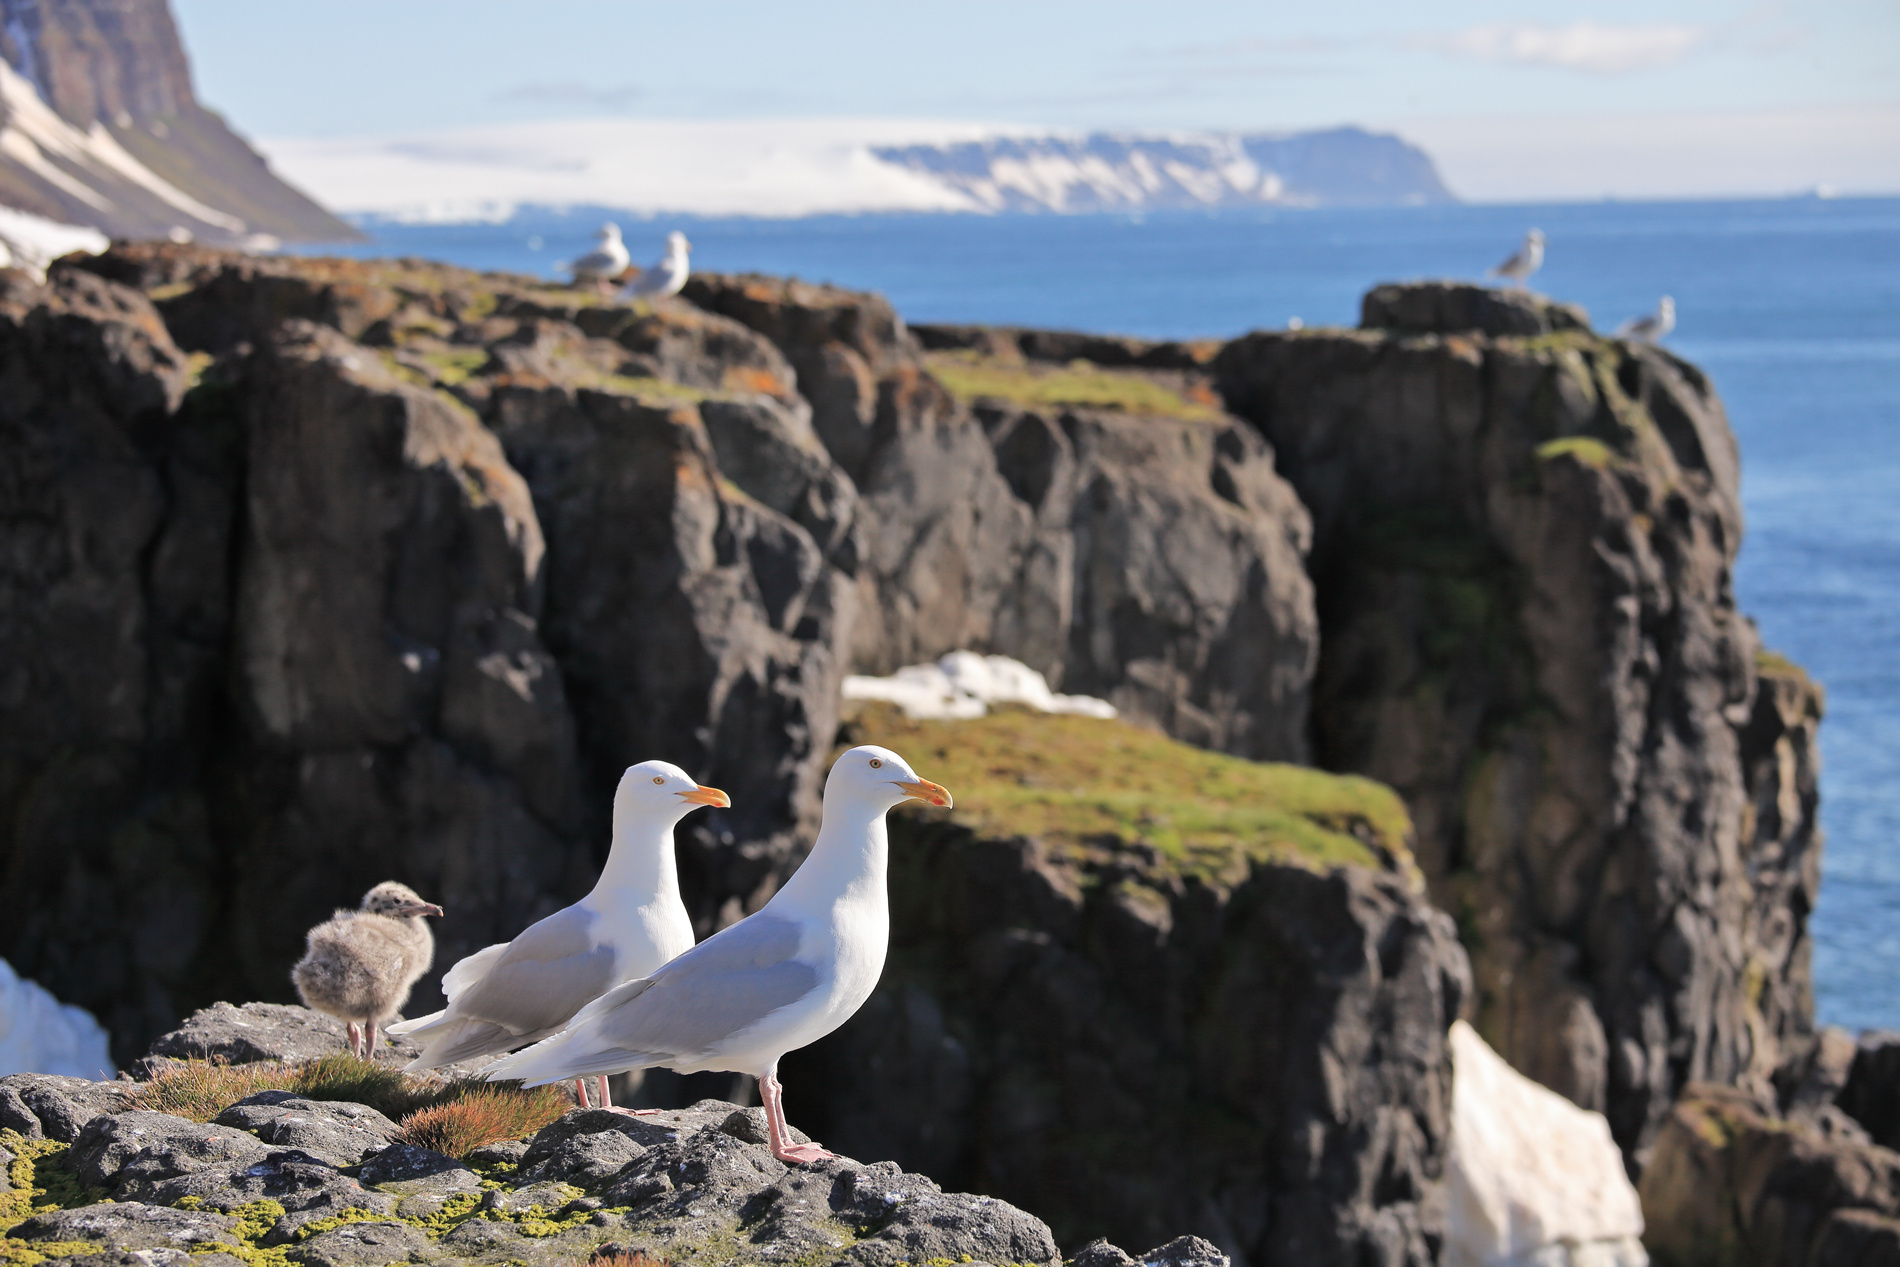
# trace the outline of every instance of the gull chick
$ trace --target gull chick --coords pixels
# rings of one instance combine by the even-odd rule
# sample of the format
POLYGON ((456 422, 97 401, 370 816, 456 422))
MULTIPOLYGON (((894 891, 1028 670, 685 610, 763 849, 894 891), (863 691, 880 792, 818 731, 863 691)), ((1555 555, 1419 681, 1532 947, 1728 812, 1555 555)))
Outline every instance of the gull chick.
POLYGON ((619 277, 629 266, 630 255, 622 240, 621 231, 616 223, 606 222, 601 227, 593 250, 571 262, 569 266, 576 285, 588 283, 606 293, 612 280, 619 277))
POLYGON ((690 275, 689 253, 691 244, 682 232, 675 231, 668 234, 666 253, 657 263, 643 270, 627 284, 621 293, 621 298, 632 299, 642 298, 655 299, 667 298, 680 292, 690 275))
POLYGON ((1488 275, 1507 279, 1520 289, 1524 288, 1525 280, 1540 268, 1544 258, 1545 237, 1541 230, 1534 228, 1529 230, 1518 250, 1499 265, 1489 270, 1488 275))
POLYGON ((332 918, 307 932, 307 951, 291 972, 292 979, 305 1006, 345 1020, 352 1052, 362 1057, 374 1057, 378 1039, 378 1026, 399 1014, 418 978, 431 967, 434 951, 433 937, 422 916, 443 914, 441 907, 425 901, 406 885, 388 880, 367 892, 357 911, 337 910, 332 918))
MULTIPOLYGON (((694 944, 693 929, 680 895, 673 837, 674 824, 697 807, 729 807, 725 792, 700 785, 676 765, 650 760, 626 769, 614 796, 612 841, 606 864, 593 890, 578 902, 535 923, 510 942, 490 946, 455 963, 441 983, 449 1005, 441 1011, 390 1028, 392 1034, 413 1036, 424 1049, 406 1068, 414 1072, 514 1049, 556 1033, 584 1006, 622 982, 645 977, 694 944)), ((598 1085, 601 1106, 609 1106, 604 1075, 598 1085)))
POLYGON ((1672 296, 1663 295, 1655 313, 1626 321, 1615 331, 1614 336, 1644 343, 1656 343, 1674 329, 1676 314, 1672 296))
POLYGON ((917 775, 899 754, 877 746, 858 746, 841 755, 825 783, 823 824, 810 856, 763 908, 701 943, 643 979, 622 983, 585 1007, 562 1032, 487 1067, 483 1076, 538 1084, 662 1065, 685 1073, 712 1069, 758 1076, 773 1153, 787 1163, 811 1162, 834 1156, 817 1144, 794 1144, 789 1137, 775 1068, 783 1054, 815 1041, 845 1023, 869 997, 882 971, 889 935, 886 813, 912 798, 947 808, 953 803, 948 790, 917 775))

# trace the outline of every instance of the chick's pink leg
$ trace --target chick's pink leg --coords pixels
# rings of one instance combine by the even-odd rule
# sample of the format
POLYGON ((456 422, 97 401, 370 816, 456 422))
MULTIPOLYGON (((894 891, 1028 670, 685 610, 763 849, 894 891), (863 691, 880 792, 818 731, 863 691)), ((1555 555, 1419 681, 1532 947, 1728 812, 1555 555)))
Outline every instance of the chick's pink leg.
POLYGON ((360 1027, 355 1021, 346 1022, 346 1035, 350 1050, 353 1055, 360 1057, 362 1053, 362 1043, 360 1027))
POLYGON ((833 1158, 835 1154, 814 1143, 796 1144, 791 1142, 782 1106, 781 1085, 776 1078, 776 1061, 760 1079, 759 1084, 767 1118, 768 1131, 774 1156, 786 1163, 808 1163, 833 1158))

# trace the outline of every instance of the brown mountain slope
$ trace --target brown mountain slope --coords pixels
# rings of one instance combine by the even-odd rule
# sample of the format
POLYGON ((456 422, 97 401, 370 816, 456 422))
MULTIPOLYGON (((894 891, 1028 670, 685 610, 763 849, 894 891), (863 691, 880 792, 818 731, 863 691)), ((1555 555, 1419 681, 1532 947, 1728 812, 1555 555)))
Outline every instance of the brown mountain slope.
POLYGON ((59 220, 94 225, 115 236, 160 236, 181 229, 202 240, 236 243, 258 233, 295 240, 340 240, 357 236, 354 230, 272 173, 261 156, 194 97, 188 61, 166 0, 0 0, 0 188, 0 203, 59 220))

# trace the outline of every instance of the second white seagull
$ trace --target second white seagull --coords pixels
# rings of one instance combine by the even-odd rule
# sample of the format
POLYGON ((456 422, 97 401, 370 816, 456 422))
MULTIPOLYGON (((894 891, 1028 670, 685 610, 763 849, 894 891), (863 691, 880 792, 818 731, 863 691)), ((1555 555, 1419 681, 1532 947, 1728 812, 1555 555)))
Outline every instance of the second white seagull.
MULTIPOLYGON (((593 890, 578 902, 535 923, 510 942, 490 946, 457 962, 441 984, 449 1005, 441 1011, 387 1028, 391 1034, 413 1036, 424 1049, 406 1068, 414 1072, 511 1050, 555 1034, 588 1003, 622 982, 643 978, 694 945, 693 929, 680 895, 672 829, 685 814, 701 806, 730 806, 725 792, 700 785, 677 766, 650 760, 626 769, 613 798, 613 837, 607 861, 593 890)), ((607 1106, 606 1078, 598 1086, 600 1104, 607 1106)))
POLYGON ((867 744, 841 755, 827 777, 821 829, 811 854, 775 895, 756 913, 722 930, 646 978, 620 985, 583 1009, 565 1030, 482 1071, 489 1079, 520 1079, 530 1086, 660 1065, 683 1072, 725 1071, 758 1076, 774 1156, 791 1164, 834 1156, 816 1144, 791 1142, 775 1070, 781 1056, 827 1035, 851 1017, 869 997, 882 971, 889 939, 887 811, 911 799, 949 808, 953 799, 945 788, 920 778, 896 752, 867 744))

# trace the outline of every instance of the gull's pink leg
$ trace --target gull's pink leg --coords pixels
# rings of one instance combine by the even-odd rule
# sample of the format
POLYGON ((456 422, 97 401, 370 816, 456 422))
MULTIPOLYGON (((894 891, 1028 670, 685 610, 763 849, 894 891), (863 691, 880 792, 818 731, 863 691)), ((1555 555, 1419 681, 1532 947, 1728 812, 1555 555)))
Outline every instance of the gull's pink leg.
POLYGON ((578 1105, 583 1108, 590 1107, 585 1078, 576 1078, 575 1083, 578 1105))
POLYGON ((760 1079, 759 1084, 767 1118, 768 1131, 774 1156, 786 1163, 807 1163, 833 1158, 837 1155, 814 1143, 794 1144, 789 1140, 789 1129, 783 1113, 781 1095, 781 1085, 776 1078, 776 1061, 760 1079))

